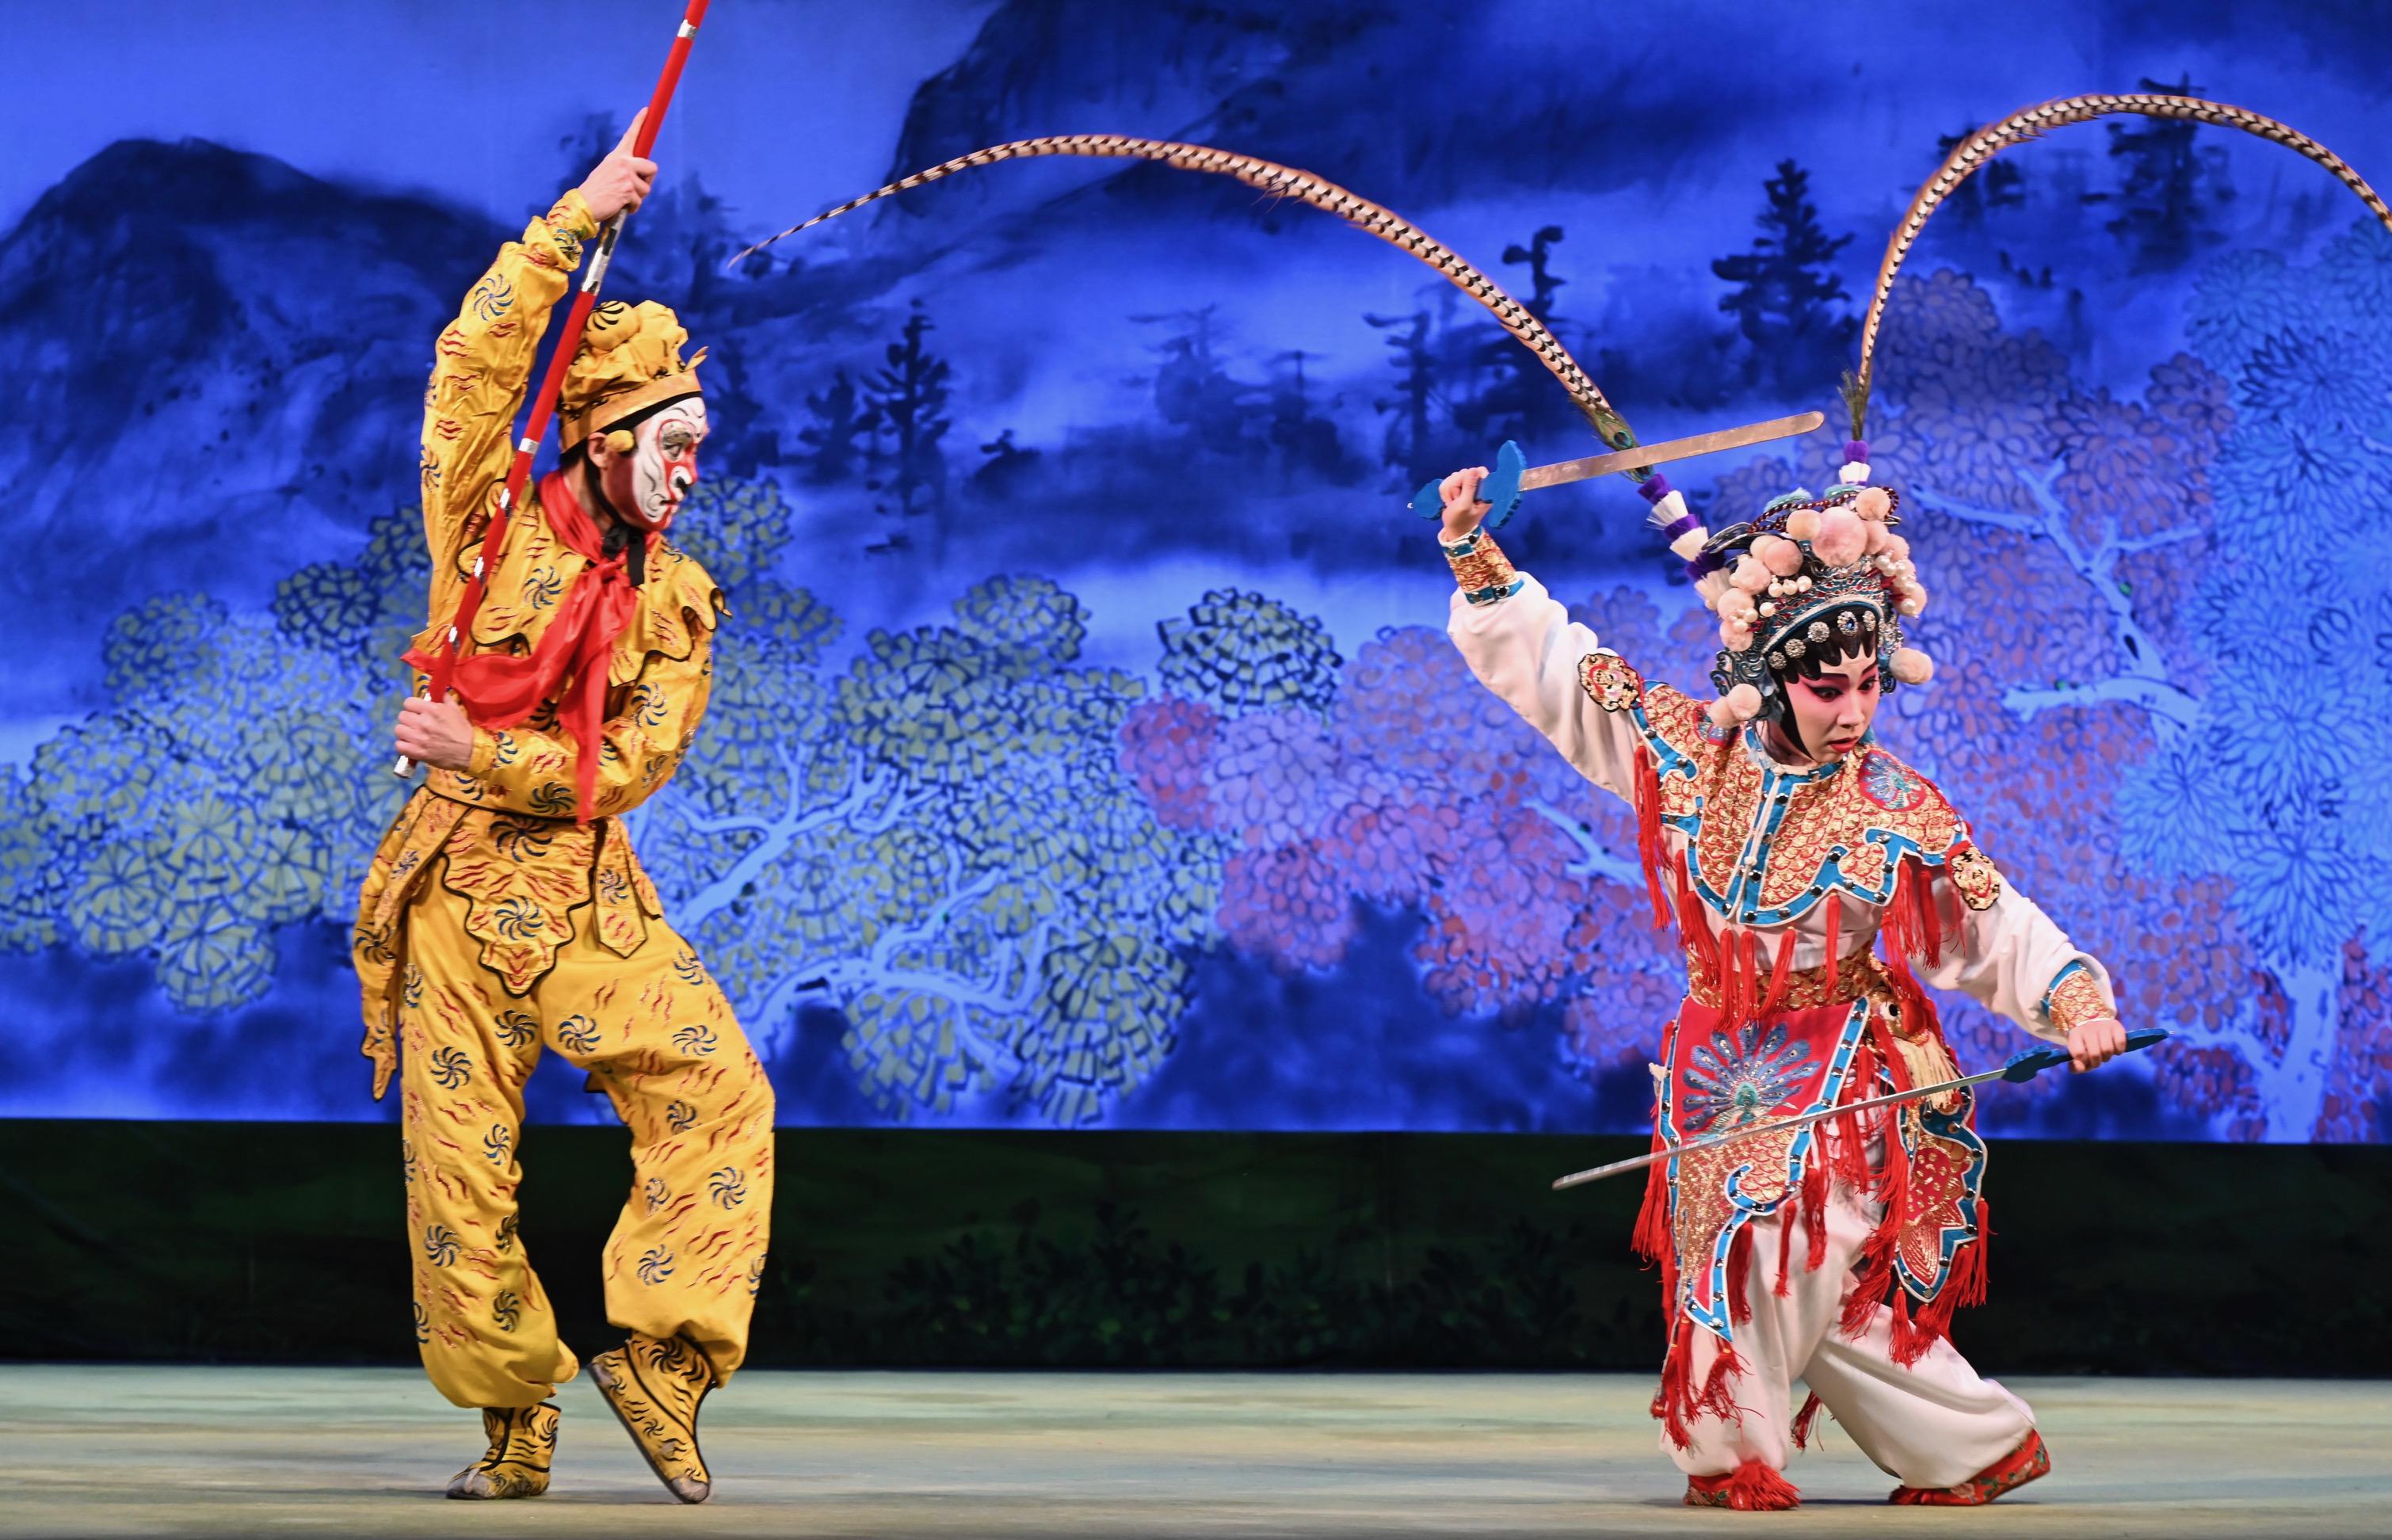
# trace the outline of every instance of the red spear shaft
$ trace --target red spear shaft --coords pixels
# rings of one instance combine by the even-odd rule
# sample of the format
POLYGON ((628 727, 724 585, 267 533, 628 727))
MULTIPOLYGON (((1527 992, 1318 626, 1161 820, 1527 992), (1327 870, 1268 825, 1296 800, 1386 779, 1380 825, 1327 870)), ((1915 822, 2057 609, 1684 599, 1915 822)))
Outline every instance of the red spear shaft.
MULTIPOLYGON (((453 619, 436 645, 426 694, 434 701, 445 699, 463 648, 486 593, 485 576, 503 550, 511 515, 528 485, 531 469, 552 421, 566 372, 578 347, 629 211, 618 211, 604 226, 547 367, 531 401, 530 414, 453 619)), ((635 156, 648 159, 710 0, 687 0, 685 13, 648 103, 632 149, 635 156)), ((412 772, 412 762, 401 755, 393 770, 402 777, 412 772)))

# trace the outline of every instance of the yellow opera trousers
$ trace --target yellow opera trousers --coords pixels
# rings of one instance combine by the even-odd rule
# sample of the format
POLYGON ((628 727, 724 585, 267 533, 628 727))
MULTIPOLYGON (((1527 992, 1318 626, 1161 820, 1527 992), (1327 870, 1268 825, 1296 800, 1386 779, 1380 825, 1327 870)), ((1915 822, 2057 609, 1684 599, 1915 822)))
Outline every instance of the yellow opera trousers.
POLYGON ((465 900, 439 881, 424 882, 410 901, 400 1015, 403 1147, 418 1333, 426 1368, 438 1390, 460 1405, 503 1407, 534 1404, 576 1372, 516 1229, 521 1091, 543 1048, 560 1053, 604 1088, 633 1138, 634 1187, 604 1252, 604 1300, 613 1324, 659 1338, 684 1337, 706 1355, 720 1380, 739 1366, 764 1256, 773 1184, 773 1097, 722 994, 678 936, 657 922, 630 960, 588 942, 568 943, 526 997, 510 997, 464 938, 465 900))
MULTIPOLYGON (((577 1370, 516 1229, 522 1090, 543 1049, 561 1054, 607 1094, 633 1139, 634 1185, 604 1256, 609 1318, 626 1330, 692 1342, 722 1380, 739 1366, 766 1249, 773 1184, 773 1093, 725 998, 694 951, 672 928, 618 819, 664 783, 694 741, 708 698, 720 594, 698 563, 659 539, 651 547, 634 612, 608 658, 600 742, 583 746, 560 727, 553 698, 518 727, 477 730, 466 769, 432 770, 384 837, 364 882, 353 941, 376 1095, 399 1078, 417 1339, 431 1380, 459 1405, 504 1408, 537 1404, 577 1370), (576 757, 586 747, 599 756, 591 807, 577 809, 576 757)), ((423 514, 434 567, 426 646, 437 639, 473 563, 513 451, 511 434, 542 330, 595 223, 571 193, 500 253, 439 340, 423 432, 423 514)), ((526 498, 492 574, 474 639, 481 650, 531 651, 590 563, 550 529, 537 498, 526 498)))

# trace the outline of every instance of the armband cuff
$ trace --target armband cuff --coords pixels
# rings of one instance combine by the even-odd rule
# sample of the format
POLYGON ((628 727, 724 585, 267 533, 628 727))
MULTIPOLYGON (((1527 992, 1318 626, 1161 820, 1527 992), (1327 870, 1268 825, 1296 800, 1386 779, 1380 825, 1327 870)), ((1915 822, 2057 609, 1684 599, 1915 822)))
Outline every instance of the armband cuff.
POLYGON ((1475 605, 1491 604, 1511 596, 1524 587, 1525 580, 1515 570, 1483 525, 1459 542, 1439 542, 1465 601, 1475 605))

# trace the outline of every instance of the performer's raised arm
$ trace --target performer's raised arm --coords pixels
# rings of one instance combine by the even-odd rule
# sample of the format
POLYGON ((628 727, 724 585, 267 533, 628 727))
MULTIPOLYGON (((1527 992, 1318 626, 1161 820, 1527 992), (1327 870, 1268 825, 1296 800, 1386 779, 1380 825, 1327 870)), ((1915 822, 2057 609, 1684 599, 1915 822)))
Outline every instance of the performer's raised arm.
POLYGON ((1692 729, 1698 707, 1669 686, 1647 686, 1633 666, 1613 654, 1534 577, 1515 570, 1480 521, 1490 506, 1476 498, 1485 467, 1456 472, 1440 485, 1445 509, 1439 541, 1459 588, 1451 602, 1448 631, 1476 677, 1546 737, 1586 778, 1624 799, 1635 800, 1634 766, 1638 748, 1664 725, 1692 729))
POLYGON ((477 537, 510 466, 514 423, 522 408, 530 370, 550 314, 580 262, 583 243, 618 211, 637 208, 653 184, 656 163, 630 153, 638 118, 621 140, 578 188, 566 191, 545 214, 529 222, 520 240, 507 242, 465 297, 456 317, 440 334, 426 395, 421 455, 422 498, 427 545, 434 563, 434 613, 451 609, 463 550, 477 537))

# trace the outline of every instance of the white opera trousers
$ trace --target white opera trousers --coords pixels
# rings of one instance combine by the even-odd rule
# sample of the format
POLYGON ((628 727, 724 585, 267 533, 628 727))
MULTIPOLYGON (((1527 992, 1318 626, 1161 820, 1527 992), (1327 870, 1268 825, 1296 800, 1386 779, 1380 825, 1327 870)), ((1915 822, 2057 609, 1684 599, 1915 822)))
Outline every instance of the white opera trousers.
MULTIPOLYGON (((1752 1319, 1734 1326, 1735 1344, 1746 1371, 1727 1381, 1739 1414, 1726 1420, 1706 1414, 1689 1422, 1690 1444, 1678 1450, 1663 1431, 1661 1446, 1690 1477, 1725 1474, 1751 1460, 1782 1471, 1792 1455, 1797 1381, 1801 1381, 1878 1468, 1908 1486, 1956 1487, 2021 1445, 2034 1424, 2030 1407, 1996 1382, 1980 1377, 1949 1341, 1939 1339, 1912 1367, 1901 1366, 1891 1356, 1891 1308, 1879 1303, 1865 1333, 1848 1339, 1837 1329, 1846 1299, 1858 1281, 1853 1269, 1874 1225, 1876 1208, 1840 1187, 1828 1205, 1826 1260, 1814 1272, 1802 1265, 1808 1250, 1793 1196, 1775 1214, 1752 1221, 1752 1260, 1746 1290, 1752 1319), (1780 1225, 1798 1224, 1788 1256, 1788 1293, 1777 1294, 1780 1225)), ((1693 1333, 1693 1383, 1703 1384, 1717 1355, 1717 1339, 1699 1327, 1693 1333)))

